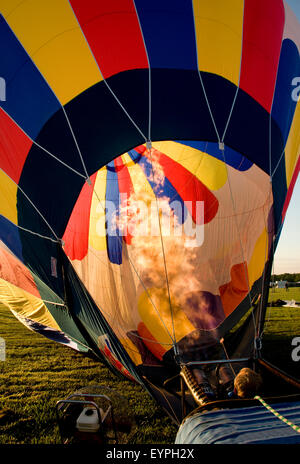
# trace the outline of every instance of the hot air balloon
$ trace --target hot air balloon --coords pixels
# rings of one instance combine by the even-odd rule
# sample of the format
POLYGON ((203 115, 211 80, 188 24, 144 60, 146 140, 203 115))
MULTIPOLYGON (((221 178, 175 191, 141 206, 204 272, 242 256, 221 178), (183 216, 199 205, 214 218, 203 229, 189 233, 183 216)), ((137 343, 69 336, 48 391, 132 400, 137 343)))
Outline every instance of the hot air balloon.
MULTIPOLYGON (((1 0, 0 35, 1 62, 0 141, 0 220, 1 260, 0 299, 23 324, 49 338, 107 363, 114 372, 143 385, 178 424, 196 405, 183 387, 181 369, 203 360, 208 347, 209 357, 204 361, 218 365, 229 359, 232 365, 251 365, 261 360, 261 345, 273 258, 299 170, 299 108, 293 83, 300 74, 300 38, 299 25, 288 5, 283 0, 151 0, 100 0, 33 0, 25 2, 1 0), (243 323, 237 332, 232 330, 242 319, 243 323)), ((294 378, 293 389, 300 390, 294 378)))

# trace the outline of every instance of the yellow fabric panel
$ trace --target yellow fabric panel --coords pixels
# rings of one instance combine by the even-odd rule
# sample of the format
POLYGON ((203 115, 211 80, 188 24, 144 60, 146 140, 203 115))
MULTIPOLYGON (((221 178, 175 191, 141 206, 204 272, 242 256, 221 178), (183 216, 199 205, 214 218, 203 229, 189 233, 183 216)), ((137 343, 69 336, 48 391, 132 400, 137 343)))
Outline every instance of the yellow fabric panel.
POLYGON ((123 346, 134 363, 136 365, 138 365, 142 363, 142 359, 140 354, 137 348, 130 339, 126 338, 127 339, 120 338, 120 341, 123 346))
POLYGON ((213 73, 222 76, 238 86, 239 80, 242 45, 242 40, 244 0, 219 0, 205 1, 193 0, 198 58, 198 66, 201 71, 213 73))
POLYGON ((25 49, 36 65, 60 101, 64 105, 86 89, 102 79, 101 75, 84 36, 81 31, 68 0, 29 0, 15 3, 10 0, 0 0, 0 9, 8 23, 25 49))
POLYGON ((135 166, 136 163, 132 160, 128 153, 124 153, 126 154, 121 155, 123 162, 128 168, 131 167, 135 166))
POLYGON ((265 228, 262 233, 259 237, 255 245, 248 267, 249 284, 250 288, 257 279, 261 276, 264 269, 266 258, 267 260, 268 242, 268 234, 265 228))
POLYGON ((12 222, 17 225, 18 224, 17 205, 17 185, 0 169, 0 214, 2 215, 12 222))
POLYGON ((105 167, 98 171, 94 188, 90 212, 89 237, 89 245, 97 250, 106 250, 107 247, 106 242, 105 213, 106 180, 107 176, 107 171, 106 167, 105 167))
POLYGON ((21 2, 20 0, 0 0, 0 11, 3 16, 7 19, 8 15, 10 14, 18 7, 21 2))
POLYGON ((195 328, 178 305, 173 302, 172 309, 172 316, 167 292, 163 289, 151 288, 153 289, 148 289, 148 293, 144 292, 141 295, 138 301, 138 311, 141 318, 144 323, 155 339, 167 350, 172 346, 173 326, 174 324, 175 337, 177 341, 185 336, 195 330, 195 328), (155 307, 150 300, 154 301, 155 307))
POLYGON ((133 187, 133 192, 129 199, 128 204, 129 207, 127 219, 128 231, 132 236, 147 235, 152 233, 152 227, 155 227, 157 210, 153 207, 156 205, 154 192, 141 165, 134 163, 128 154, 121 155, 123 161, 127 167, 133 187), (139 213, 132 215, 132 211, 139 211, 139 213), (155 217, 153 219, 153 212, 155 217))
POLYGON ((26 318, 57 330, 61 330, 42 300, 8 282, 3 279, 0 279, 0 301, 7 307, 19 315, 26 318))
POLYGON ((286 146, 285 152, 286 172, 287 184, 287 188, 289 187, 293 174, 300 152, 300 102, 298 102, 295 112, 292 124, 286 146))
POLYGON ((153 190, 150 184, 147 179, 147 178, 140 165, 136 164, 130 157, 127 153, 122 156, 123 161, 126 165, 128 169, 133 186, 134 191, 136 199, 139 199, 139 195, 142 194, 146 202, 150 198, 151 200, 156 198, 155 197, 153 190))
POLYGON ((205 186, 211 190, 218 190, 227 182, 227 172, 225 164, 221 161, 207 154, 188 146, 170 141, 164 142, 154 142, 153 147, 160 151, 175 161, 179 163, 198 178, 205 186))

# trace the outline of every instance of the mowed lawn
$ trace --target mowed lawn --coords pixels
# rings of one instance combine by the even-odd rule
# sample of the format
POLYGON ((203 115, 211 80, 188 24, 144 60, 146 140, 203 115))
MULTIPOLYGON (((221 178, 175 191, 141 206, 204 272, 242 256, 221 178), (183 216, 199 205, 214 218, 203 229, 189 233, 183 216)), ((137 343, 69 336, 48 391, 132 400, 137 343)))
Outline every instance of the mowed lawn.
MULTIPOLYGON (((263 356, 275 365, 300 380, 300 362, 293 361, 292 356, 292 352, 297 347, 291 343, 296 337, 300 337, 300 308, 282 307, 268 307, 265 320, 263 342, 263 356)), ((279 300, 300 302, 300 287, 290 287, 287 292, 285 289, 270 289, 269 296, 269 303, 279 300)))
MULTIPOLYGON (((4 307, 0 305, 0 335, 6 342, 6 360, 0 362, 0 444, 60 444, 60 437, 56 421, 55 406, 57 401, 66 397, 80 388, 90 385, 107 386, 124 397, 128 401, 129 415, 134 418, 135 424, 128 438, 128 443, 174 444, 177 428, 163 410, 140 386, 119 378, 110 372, 108 368, 68 348, 55 343, 27 329, 4 307)), ((299 379, 300 363, 293 361, 291 356, 293 339, 300 336, 300 308, 268 308, 264 336, 264 356, 299 379)), ((295 289, 270 291, 270 300, 284 299, 300 301, 300 288, 295 289)))
POLYGON ((129 417, 134 419, 135 424, 128 438, 131 443, 174 443, 177 428, 165 413, 142 387, 126 380, 120 379, 102 364, 84 356, 73 350, 51 341, 40 335, 29 330, 18 321, 9 310, 0 305, 0 335, 6 342, 6 361, 0 361, 0 444, 57 444, 61 442, 56 420, 55 406, 57 401, 63 399, 78 390, 89 385, 105 386, 117 393, 128 402, 129 417))

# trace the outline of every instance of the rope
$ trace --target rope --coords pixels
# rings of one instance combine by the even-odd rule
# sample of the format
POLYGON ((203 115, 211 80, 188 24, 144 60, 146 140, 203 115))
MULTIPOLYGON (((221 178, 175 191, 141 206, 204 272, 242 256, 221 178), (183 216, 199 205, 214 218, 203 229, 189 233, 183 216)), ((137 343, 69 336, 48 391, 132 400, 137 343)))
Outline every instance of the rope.
MULTIPOLYGON (((224 351, 226 357, 229 361, 229 357, 224 343, 224 338, 222 337, 219 342, 220 342, 221 345, 224 351)), ((229 365, 234 376, 235 377, 236 377, 236 373, 231 363, 229 363, 229 365)))
MULTIPOLYGON (((172 341, 174 345, 176 341, 174 340, 159 311, 150 295, 148 290, 146 286, 136 268, 128 252, 127 256, 130 263, 133 269, 144 289, 149 299, 161 322, 172 341)), ((105 206, 104 206, 102 201, 99 197, 97 192, 95 188, 95 186, 93 186, 93 193, 96 197, 99 202, 99 203, 102 208, 104 213, 105 213, 105 206)), ((122 243, 122 239, 121 237, 117 235, 117 238, 121 245, 122 243)), ((104 310, 99 306, 102 312, 104 312, 104 310)))
MULTIPOLYGON (((266 220, 265 209, 265 205, 263 205, 263 216, 265 228, 267 234, 265 244, 265 250, 264 263, 265 263, 262 277, 261 286, 261 297, 259 306, 258 317, 258 322, 256 336, 258 340, 259 338, 262 344, 262 338, 263 333, 264 329, 261 329, 264 300, 265 292, 265 286, 264 286, 266 270, 266 263, 269 258, 268 252, 269 246, 269 241, 268 234, 269 234, 267 221, 266 220)), ((272 182, 270 182, 270 188, 267 200, 266 202, 267 206, 270 205, 270 199, 272 195, 272 182)), ((274 263, 273 260, 272 267, 274 263)), ((274 257, 274 249, 273 252, 274 257)), ((262 346, 261 344, 261 350, 262 346)), ((273 236, 272 239, 273 241, 273 236)), ((271 248, 270 251, 271 253, 271 248)))
POLYGON ((245 2, 243 2, 243 21, 241 39, 241 47, 240 60, 239 79, 234 98, 230 112, 228 118, 222 137, 221 142, 225 142, 224 141, 229 124, 231 121, 232 114, 234 109, 240 87, 241 75, 242 66, 242 62, 243 52, 242 54, 243 49, 244 31, 245 10, 245 2))
MULTIPOLYGON (((45 223, 54 236, 57 242, 60 242, 60 240, 48 222, 40 211, 37 207, 25 192, 15 181, 15 180, 10 177, 1 167, 0 170, 0 171, 4 173, 16 186, 18 190, 22 193, 27 200, 32 206, 39 215, 41 218, 45 223)), ((41 236, 44 238, 48 238, 49 237, 45 237, 41 236)), ((33 230, 32 233, 34 233, 33 230)), ((40 234, 35 234, 38 235, 40 234)))
MULTIPOLYGON (((100 66, 95 57, 92 51, 80 24, 73 8, 69 0, 70 6, 77 21, 79 27, 86 41, 88 46, 97 66, 104 83, 117 103, 145 141, 146 144, 148 144, 147 138, 139 127, 127 111, 110 86, 107 82, 102 73, 100 66)), ((144 288, 149 299, 160 319, 168 334, 174 343, 174 340, 160 315, 158 310, 155 305, 145 285, 137 271, 128 253, 128 258, 136 274, 144 288)), ((146 46, 144 40, 145 50, 146 50, 149 67, 149 110, 148 133, 148 138, 150 141, 151 123, 151 75, 150 64, 146 46)), ((74 135, 71 125, 65 112, 64 112, 71 130, 73 136, 77 147, 87 176, 86 180, 88 181, 89 185, 91 185, 84 162, 82 157, 74 135)), ((105 209, 94 187, 93 186, 93 191, 95 194, 104 212, 105 212, 105 209)), ((118 237, 118 241, 122 242, 122 238, 118 237)))
MULTIPOLYGON (((245 275, 246 280, 248 289, 248 293, 250 304, 250 308, 252 305, 250 293, 250 287, 249 278, 245 262, 244 252, 239 229, 236 216, 237 216, 233 195, 230 179, 228 167, 225 158, 225 146, 224 139, 229 125, 231 120, 232 115, 235 105, 239 89, 241 73, 242 59, 242 50, 241 52, 239 82, 233 100, 232 104, 224 130, 222 138, 220 136, 213 114, 206 91, 199 66, 198 57, 197 58, 197 68, 200 81, 203 92, 210 116, 212 122, 215 130, 218 141, 220 151, 222 152, 223 159, 226 169, 232 204, 236 227, 238 236, 240 243, 242 257, 243 259, 245 275)), ((254 314, 252 308, 252 317, 254 329, 254 333, 256 333, 256 324, 254 314)), ((195 15, 193 12, 194 19, 195 41, 197 45, 196 29, 195 20, 195 15)), ((254 341, 254 348, 257 352, 256 342, 256 338, 254 341)), ((244 14, 245 10, 243 10, 243 22, 244 20, 244 14)), ((241 43, 243 43, 243 33, 241 39, 242 39, 241 43)))
MULTIPOLYGON (((167 266, 164 246, 162 232, 160 217, 160 213, 158 205, 157 194, 155 193, 155 189, 154 187, 153 191, 155 195, 156 205, 158 220, 160 234, 160 238, 162 250, 163 261, 166 281, 170 310, 171 316, 173 335, 172 339, 174 344, 176 344, 176 338, 174 322, 173 313, 173 308, 171 300, 170 286, 169 282, 167 266)), ((148 143, 149 149, 148 147, 148 152, 150 156, 153 182, 155 183, 154 171, 153 167, 152 154, 152 148, 148 143)))
POLYGON ((261 402, 262 405, 279 419, 283 422, 288 425, 294 430, 299 433, 300 433, 300 426, 297 425, 290 421, 286 418, 280 414, 265 402, 260 396, 256 395, 254 398, 261 402))
POLYGON ((152 110, 152 93, 151 72, 151 68, 149 56, 143 31, 137 8, 135 2, 135 0, 133 0, 134 8, 135 8, 136 16, 138 20, 140 31, 143 41, 145 52, 147 57, 148 67, 148 120, 148 141, 151 141, 151 132, 152 110))
POLYGON ((67 305, 63 303, 55 302, 43 299, 42 298, 43 303, 52 304, 57 306, 66 307, 67 307, 67 305))
POLYGON ((77 139, 75 135, 72 127, 68 116, 66 112, 65 108, 61 103, 61 108, 63 112, 67 122, 69 128, 73 139, 77 150, 82 164, 83 168, 85 172, 86 180, 88 180, 90 181, 89 177, 84 160, 83 159, 82 153, 78 144, 77 139))
POLYGON ((42 146, 34 140, 32 139, 28 133, 24 131, 24 129, 20 127, 20 125, 16 122, 14 118, 5 111, 5 109, 1 108, 4 113, 8 116, 19 129, 32 143, 34 145, 39 148, 42 152, 46 153, 58 162, 79 176, 85 178, 85 176, 69 165, 60 159, 44 147, 42 146))
MULTIPOLYGON (((37 236, 41 238, 49 240, 53 242, 54 243, 61 243, 61 240, 54 239, 50 237, 46 236, 43 235, 26 228, 23 227, 19 225, 14 223, 7 218, 5 219, 8 221, 19 229, 37 236)), ((11 249, 10 251, 12 251, 11 249)))
MULTIPOLYGON (((249 297, 249 308, 252 308, 251 312, 254 331, 254 334, 256 334, 256 323, 251 299, 250 290, 250 285, 249 278, 245 256, 243 245, 239 228, 237 220, 237 213, 235 204, 234 199, 230 177, 230 173, 226 162, 225 155, 225 145, 221 150, 224 164, 226 169, 227 176, 232 206, 233 211, 233 215, 236 229, 240 245, 241 253, 242 257, 245 276, 245 280, 247 284, 248 292, 247 296, 249 297)), ((254 350, 257 350, 256 344, 256 340, 254 340, 254 350)))
POLYGON ((147 139, 143 132, 140 128, 135 122, 121 102, 108 83, 102 72, 99 64, 93 52, 84 32, 78 19, 75 12, 70 0, 68 0, 70 7, 72 10, 75 18, 78 24, 79 29, 80 29, 88 47, 95 62, 101 77, 108 90, 111 94, 122 110, 139 133, 146 143, 147 139))

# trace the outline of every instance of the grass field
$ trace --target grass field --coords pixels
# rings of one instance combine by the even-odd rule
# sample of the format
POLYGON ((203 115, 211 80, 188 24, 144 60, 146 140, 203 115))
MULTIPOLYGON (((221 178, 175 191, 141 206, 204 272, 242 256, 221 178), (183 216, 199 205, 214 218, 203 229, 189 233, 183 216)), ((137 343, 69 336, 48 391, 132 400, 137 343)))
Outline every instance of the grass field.
POLYGON ((125 380, 121 380, 100 363, 87 358, 73 350, 53 342, 36 333, 32 332, 22 325, 7 309, 0 305, 0 336, 6 341, 6 360, 0 363, 0 444, 51 444, 60 443, 60 436, 56 422, 55 407, 57 401, 66 397, 79 389, 88 385, 99 385, 108 386, 125 397, 129 404, 130 415, 134 417, 136 424, 130 436, 130 443, 174 443, 176 428, 165 413, 141 387, 125 380))
MULTIPOLYGON (((0 444, 55 444, 61 442, 56 422, 55 407, 56 402, 84 386, 91 385, 99 385, 108 386, 125 397, 128 402, 130 414, 136 421, 129 438, 129 443, 173 444, 175 439, 177 428, 166 415, 165 413, 141 387, 128 381, 119 379, 101 364, 83 356, 72 350, 50 341, 39 335, 28 330, 4 307, 0 305, 0 336, 6 341, 6 361, 0 361, 0 444)), ((264 352, 267 359, 299 378, 300 364, 291 360, 292 338, 300 335, 300 309, 290 308, 268 308, 264 338, 264 352)), ((294 299, 300 302, 300 288, 295 289, 270 291, 270 300, 283 299, 294 299)))
MULTIPOLYGON (((264 328, 263 347, 263 354, 265 358, 281 369, 300 380, 300 362, 293 362, 291 354, 293 349, 292 340, 296 337, 300 337, 300 308, 276 307, 268 307, 267 310, 264 328)), ((269 293, 269 302, 273 302, 277 300, 289 301, 294 300, 300 303, 300 287, 296 288, 291 288, 287 291, 284 289, 271 289, 269 293)))
POLYGON ((269 294, 269 301, 274 301, 278 299, 285 300, 294 300, 299 302, 300 300, 300 287, 290 287, 288 290, 275 288, 270 289, 269 294))

